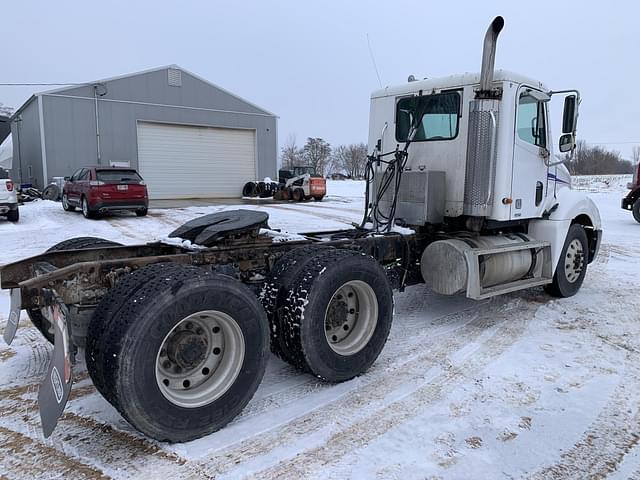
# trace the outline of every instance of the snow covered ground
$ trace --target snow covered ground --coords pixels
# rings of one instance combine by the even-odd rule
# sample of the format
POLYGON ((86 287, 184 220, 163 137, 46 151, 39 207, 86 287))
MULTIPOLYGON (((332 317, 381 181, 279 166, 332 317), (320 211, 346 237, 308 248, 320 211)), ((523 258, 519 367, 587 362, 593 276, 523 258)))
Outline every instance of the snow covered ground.
MULTIPOLYGON (((630 176, 575 178, 576 187, 591 192, 604 221, 604 238, 600 256, 590 267, 582 290, 572 299, 552 300, 539 288, 481 302, 435 295, 420 285, 396 296, 394 325, 382 355, 367 374, 341 385, 328 385, 271 357, 264 381, 246 410, 225 429, 194 442, 172 445, 154 442, 136 433, 94 389, 82 364, 66 411, 51 439, 42 438, 36 403, 37 388, 51 350, 23 315, 14 345, 0 347, 0 478, 245 478, 397 478, 408 479, 441 478, 640 478, 640 297, 636 288, 640 267, 640 226, 619 204, 630 176)), ((98 236, 130 244, 159 238, 188 219, 233 205, 152 210, 147 218, 124 215, 93 221, 62 211, 60 204, 43 201, 22 206, 20 224, 0 223, 0 264, 36 254, 62 239, 83 235, 98 236)), ((292 231, 340 228, 360 220, 363 183, 346 181, 329 183, 329 195, 323 203, 260 205, 254 208, 269 212, 271 227, 292 231)), ((4 324, 10 301, 4 290, 0 295, 0 323, 4 324)))

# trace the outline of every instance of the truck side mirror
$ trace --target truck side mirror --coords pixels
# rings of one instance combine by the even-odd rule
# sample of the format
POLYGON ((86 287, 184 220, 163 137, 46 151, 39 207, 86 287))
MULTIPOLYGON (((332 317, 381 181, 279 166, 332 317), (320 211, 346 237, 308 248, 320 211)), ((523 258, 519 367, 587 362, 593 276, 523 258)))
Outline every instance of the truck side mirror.
POLYGON ((70 181, 70 178, 72 177, 66 176, 64 178, 65 181, 70 181))
POLYGON ((571 134, 575 132, 577 125, 577 107, 577 100, 576 95, 569 95, 565 97, 564 102, 562 129, 562 134, 571 134))
POLYGON ((561 136, 559 140, 559 148, 560 152, 564 153, 572 151, 575 147, 575 142, 572 133, 566 133, 561 136))

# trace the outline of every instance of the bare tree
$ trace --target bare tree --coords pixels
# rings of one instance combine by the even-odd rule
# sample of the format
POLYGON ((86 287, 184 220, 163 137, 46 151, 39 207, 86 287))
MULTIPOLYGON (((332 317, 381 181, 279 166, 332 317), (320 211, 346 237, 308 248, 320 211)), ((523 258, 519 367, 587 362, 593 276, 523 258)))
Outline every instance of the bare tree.
POLYGON ((636 145, 632 147, 631 160, 634 165, 636 165, 640 164, 640 145, 636 145))
POLYGON ((607 150, 600 146, 590 146, 583 140, 578 140, 575 153, 573 159, 566 164, 572 174, 583 175, 608 174, 625 174, 632 173, 633 167, 631 162, 621 158, 619 152, 607 150))
POLYGON ((321 138, 315 138, 309 137, 303 149, 303 155, 306 165, 314 167, 318 175, 325 175, 325 170, 331 157, 331 148, 330 144, 321 138))
POLYGON ((14 110, 13 108, 0 103, 0 115, 9 116, 10 116, 13 114, 14 110))
POLYGON ((303 164, 303 149, 297 146, 296 137, 293 133, 288 138, 287 143, 282 147, 281 154, 281 168, 286 169, 291 169, 295 166, 299 166, 303 164))
POLYGON ((360 178, 364 176, 367 159, 367 146, 363 143, 359 143, 357 144, 341 145, 335 149, 332 158, 333 159, 332 166, 336 169, 343 172, 348 176, 352 178, 360 178))

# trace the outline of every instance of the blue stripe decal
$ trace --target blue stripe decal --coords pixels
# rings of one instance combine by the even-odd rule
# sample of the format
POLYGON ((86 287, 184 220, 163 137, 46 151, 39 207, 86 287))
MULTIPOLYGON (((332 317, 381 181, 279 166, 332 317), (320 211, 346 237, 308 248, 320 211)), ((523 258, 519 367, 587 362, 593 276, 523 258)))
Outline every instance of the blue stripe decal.
POLYGON ((551 173, 548 173, 547 178, 555 181, 561 183, 571 186, 571 183, 564 180, 560 179, 555 175, 551 173))

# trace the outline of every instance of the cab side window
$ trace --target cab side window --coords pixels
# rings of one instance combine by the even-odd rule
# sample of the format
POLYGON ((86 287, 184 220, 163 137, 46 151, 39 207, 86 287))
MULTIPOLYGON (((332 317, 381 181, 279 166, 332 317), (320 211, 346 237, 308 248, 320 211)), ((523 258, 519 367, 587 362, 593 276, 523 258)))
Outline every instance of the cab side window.
POLYGON ((78 180, 82 180, 81 181, 85 180, 89 180, 90 172, 90 170, 88 169, 83 169, 83 170, 79 176, 78 180))
POLYGON ((80 176, 84 170, 83 168, 79 169, 72 175, 71 180, 73 182, 78 181, 80 176))
POLYGON ((519 98, 517 113, 516 126, 517 132, 520 139, 528 143, 541 147, 547 147, 545 107, 544 102, 536 100, 535 98, 527 94, 527 92, 523 92, 519 98))

